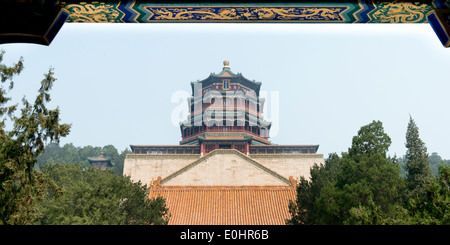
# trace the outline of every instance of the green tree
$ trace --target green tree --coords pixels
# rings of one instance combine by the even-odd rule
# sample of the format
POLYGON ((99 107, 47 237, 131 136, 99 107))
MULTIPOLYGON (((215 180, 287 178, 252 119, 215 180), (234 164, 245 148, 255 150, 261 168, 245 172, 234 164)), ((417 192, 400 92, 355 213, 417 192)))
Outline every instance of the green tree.
POLYGON ((398 157, 397 160, 399 164, 400 168, 400 174, 402 178, 406 179, 406 171, 405 156, 400 156, 402 157, 398 157))
POLYGON ((287 224, 299 225, 300 224, 309 225, 323 223, 327 223, 322 220, 323 216, 316 213, 316 201, 319 197, 323 187, 336 181, 337 175, 340 171, 340 157, 335 153, 331 153, 323 165, 314 164, 310 171, 310 180, 308 180, 302 176, 300 177, 300 181, 297 187, 297 197, 295 202, 290 201, 289 206, 289 211, 291 215, 291 219, 287 220, 287 224))
POLYGON ((40 170, 46 162, 47 163, 56 163, 56 162, 53 157, 57 155, 60 150, 60 148, 59 144, 55 143, 49 143, 51 144, 47 144, 44 149, 44 152, 39 155, 36 160, 37 160, 37 164, 35 165, 35 169, 40 170))
POLYGON ((290 223, 295 224, 301 223, 308 224, 379 224, 392 223, 391 220, 400 216, 406 212, 401 206, 403 197, 404 182, 400 175, 400 168, 395 158, 386 157, 391 140, 385 132, 381 122, 375 121, 362 127, 352 141, 352 145, 349 149, 348 154, 342 154, 341 159, 335 155, 323 166, 314 166, 311 170, 311 181, 302 180, 298 188, 297 205, 291 203, 290 209, 292 218, 290 223), (304 200, 311 197, 313 200, 304 200))
POLYGON ((446 162, 437 152, 433 152, 429 157, 430 168, 434 175, 437 176, 439 175, 439 169, 441 166, 442 165, 440 164, 448 165, 448 163, 446 164, 446 162))
POLYGON ((391 139, 384 131, 381 121, 374 121, 367 125, 361 127, 357 135, 353 137, 352 141, 352 145, 349 149, 349 156, 352 158, 358 158, 364 156, 370 156, 378 154, 382 156, 386 156, 389 147, 391 143, 391 139))
POLYGON ((407 208, 409 212, 409 217, 405 220, 408 224, 431 225, 450 225, 450 167, 443 164, 439 168, 439 174, 437 178, 433 178, 424 185, 423 188, 422 194, 411 197, 408 201, 407 208))
POLYGON ((113 160, 115 160, 119 155, 118 150, 112 145, 107 145, 102 148, 102 152, 103 152, 105 156, 109 157, 113 160))
POLYGON ((78 163, 86 167, 90 166, 88 159, 90 157, 95 157, 99 156, 103 152, 105 157, 110 158, 112 163, 114 163, 113 169, 115 174, 122 175, 123 173, 124 160, 127 154, 132 152, 126 149, 119 154, 118 150, 112 145, 107 145, 103 147, 94 147, 89 145, 82 147, 76 147, 71 143, 66 144, 62 147, 59 146, 59 144, 51 143, 46 146, 44 152, 37 157, 37 163, 36 168, 41 170, 43 166, 48 163, 78 163))
POLYGON ((364 126, 359 130, 357 135, 353 137, 352 145, 347 156, 345 154, 341 160, 342 170, 337 176, 337 180, 334 185, 328 187, 319 201, 326 211, 330 210, 334 212, 324 212, 332 217, 334 216, 342 224, 384 224, 388 218, 397 216, 398 208, 401 204, 402 194, 404 183, 400 176, 400 168, 395 158, 387 157, 387 152, 391 142, 390 137, 386 134, 380 121, 374 121, 364 126), (334 200, 334 202, 326 201, 328 200, 334 200))
POLYGON ((107 145, 103 147, 102 151, 103 151, 105 156, 110 158, 112 163, 114 163, 113 170, 116 174, 122 175, 123 173, 123 168, 125 157, 126 154, 130 152, 126 151, 119 154, 118 150, 112 145, 107 145))
POLYGON ((408 124, 406 135, 406 141, 405 145, 407 149, 405 157, 406 172, 408 187, 410 191, 410 195, 421 195, 423 191, 424 186, 433 176, 429 163, 427 149, 424 143, 419 136, 419 131, 418 127, 410 115, 410 120, 408 124))
POLYGON ((50 110, 45 106, 50 100, 50 91, 55 80, 52 68, 45 74, 33 105, 24 98, 22 99, 23 107, 20 111, 20 115, 15 115, 18 105, 9 105, 11 98, 7 97, 7 92, 14 88, 13 76, 20 74, 23 69, 23 61, 22 57, 16 64, 9 67, 2 63, 4 53, 3 50, 0 54, 0 75, 1 79, 0 88, 0 181, 0 224, 29 224, 39 216, 39 211, 36 206, 37 202, 42 199, 47 189, 56 187, 44 176, 33 170, 37 156, 43 152, 45 143, 54 141, 58 142, 60 138, 65 136, 69 133, 70 125, 66 124, 60 124, 59 109, 50 110), (11 122, 12 128, 7 130, 6 125, 7 120, 11 122), (4 85, 9 81, 7 90, 4 85))
POLYGON ((127 154, 129 154, 132 152, 127 148, 125 148, 120 154, 117 158, 115 163, 114 170, 115 173, 118 174, 122 175, 123 174, 124 162, 127 154))
POLYGON ((62 192, 48 192, 47 198, 40 204, 43 214, 43 218, 37 223, 42 224, 71 225, 113 225, 136 224, 167 224, 168 220, 164 199, 160 198, 148 199, 148 194, 147 187, 139 182, 132 182, 129 177, 120 176, 114 173, 110 170, 100 170, 92 167, 86 168, 78 164, 48 164, 43 167, 43 172, 52 178, 59 187, 61 188, 62 192))
MULTIPOLYGON (((89 161, 88 160, 89 157, 95 157, 100 155, 102 151, 102 148, 100 147, 94 147, 89 145, 87 146, 81 147, 77 147, 79 159, 80 159, 78 163, 82 165, 82 166, 89 167, 90 165, 89 161)), ((65 162, 68 163, 75 163, 73 162, 65 162)))

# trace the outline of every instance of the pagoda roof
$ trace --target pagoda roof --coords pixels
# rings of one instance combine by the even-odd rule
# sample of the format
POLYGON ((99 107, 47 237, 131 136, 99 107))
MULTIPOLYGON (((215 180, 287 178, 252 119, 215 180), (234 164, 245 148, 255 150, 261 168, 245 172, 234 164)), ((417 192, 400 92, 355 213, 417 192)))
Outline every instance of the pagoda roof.
POLYGON ((95 162, 106 162, 108 165, 113 166, 114 166, 114 163, 112 163, 110 158, 109 157, 105 157, 102 152, 100 156, 94 157, 88 157, 88 160, 90 164, 94 163, 95 162))
POLYGON ((228 78, 230 79, 232 83, 238 83, 250 89, 254 90, 258 97, 259 95, 260 87, 262 83, 247 79, 240 73, 236 73, 232 72, 229 66, 229 62, 228 61, 224 61, 224 66, 221 72, 217 74, 213 73, 210 74, 210 76, 203 80, 195 82, 191 82, 192 93, 193 92, 194 94, 194 84, 199 83, 201 83, 203 88, 209 87, 210 86, 214 83, 221 83, 223 78, 224 79, 228 78))
POLYGON ((289 207, 289 200, 295 201, 296 195, 296 189, 295 185, 281 186, 171 186, 157 185, 150 188, 149 198, 153 198, 159 196, 164 198, 170 213, 169 225, 285 225, 285 220, 290 218, 289 207))

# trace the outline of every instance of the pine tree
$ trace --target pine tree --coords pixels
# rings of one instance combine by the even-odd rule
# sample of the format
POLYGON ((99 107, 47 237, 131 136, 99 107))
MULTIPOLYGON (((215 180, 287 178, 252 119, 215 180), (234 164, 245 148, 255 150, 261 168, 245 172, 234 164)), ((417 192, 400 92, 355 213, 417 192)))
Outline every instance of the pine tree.
POLYGON ((22 57, 15 65, 8 67, 2 63, 4 51, 0 51, 0 184, 0 224, 16 224, 23 225, 32 223, 39 215, 40 211, 35 204, 41 200, 48 189, 57 188, 49 179, 33 170, 37 156, 44 151, 44 145, 49 142, 59 142, 60 138, 66 136, 70 130, 70 124, 60 124, 60 113, 58 108, 51 110, 47 109, 47 104, 50 100, 50 91, 55 81, 52 68, 45 74, 34 103, 30 103, 26 98, 22 99, 23 107, 17 113, 18 105, 9 105, 11 98, 7 97, 8 93, 14 86, 13 78, 21 73, 24 67, 22 57), (10 122, 12 126, 7 127, 5 122, 10 122), (7 89, 4 84, 9 81, 7 89))
POLYGON ((400 177, 400 168, 396 159, 387 156, 387 152, 391 143, 391 139, 384 131, 381 121, 375 121, 362 127, 352 141, 352 145, 347 153, 343 153, 341 158, 334 153, 323 165, 316 165, 310 169, 311 176, 310 181, 302 178, 297 189, 297 201, 290 203, 289 208, 292 218, 286 223, 291 224, 324 224, 328 225, 349 224, 364 224, 368 225, 393 223, 402 213, 401 204, 403 200, 402 192, 406 182, 400 177))
POLYGON ((420 139, 419 135, 419 131, 418 127, 410 115, 410 120, 408 124, 406 135, 406 145, 407 150, 405 158, 406 167, 408 188, 411 195, 420 195, 421 191, 428 180, 433 177, 433 175, 429 163, 427 149, 424 142, 420 139))

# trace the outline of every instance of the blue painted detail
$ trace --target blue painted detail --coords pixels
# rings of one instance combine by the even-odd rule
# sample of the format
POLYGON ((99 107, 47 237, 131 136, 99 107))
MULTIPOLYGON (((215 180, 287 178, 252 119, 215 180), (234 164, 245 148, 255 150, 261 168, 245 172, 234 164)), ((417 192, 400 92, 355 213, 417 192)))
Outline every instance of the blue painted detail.
POLYGON ((441 24, 435 13, 433 12, 427 16, 428 21, 432 27, 442 44, 443 46, 448 47, 448 44, 450 39, 449 34, 446 33, 442 23, 441 24))
POLYGON ((229 88, 229 81, 231 80, 223 80, 223 88, 224 90, 228 90, 229 88))
POLYGON ((143 8, 152 13, 147 21, 152 21, 156 20, 161 21, 242 21, 253 21, 257 20, 270 21, 299 21, 322 22, 345 22, 341 15, 344 12, 349 8, 347 7, 329 7, 325 6, 315 7, 270 7, 266 8, 254 7, 186 7, 167 7, 147 6, 143 8))
POLYGON ((63 25, 65 23, 69 16, 69 12, 67 10, 63 9, 62 8, 52 25, 45 34, 44 38, 45 38, 48 43, 49 44, 50 44, 63 25))
POLYGON ((136 11, 132 10, 134 9, 132 8, 135 3, 135 1, 133 0, 127 0, 123 1, 120 1, 119 6, 118 4, 117 8, 124 13, 124 16, 120 19, 126 23, 137 23, 137 20, 136 20, 139 15, 136 11))
POLYGON ((354 14, 356 18, 356 23, 367 23, 371 21, 370 17, 368 15, 371 11, 375 9, 375 7, 373 3, 373 1, 370 1, 360 0, 360 4, 362 8, 354 14))

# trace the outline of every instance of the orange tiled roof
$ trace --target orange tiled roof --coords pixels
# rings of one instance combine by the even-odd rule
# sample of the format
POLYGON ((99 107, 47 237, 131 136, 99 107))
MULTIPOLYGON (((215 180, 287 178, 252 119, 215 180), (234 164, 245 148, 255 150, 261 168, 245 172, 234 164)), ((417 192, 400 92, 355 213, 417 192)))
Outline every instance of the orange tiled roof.
POLYGON ((159 196, 165 198, 167 207, 171 216, 169 220, 169 225, 284 225, 286 219, 291 218, 288 209, 289 200, 295 200, 296 196, 296 189, 295 185, 281 186, 164 186, 159 185, 151 187, 149 197, 152 198, 159 196))

